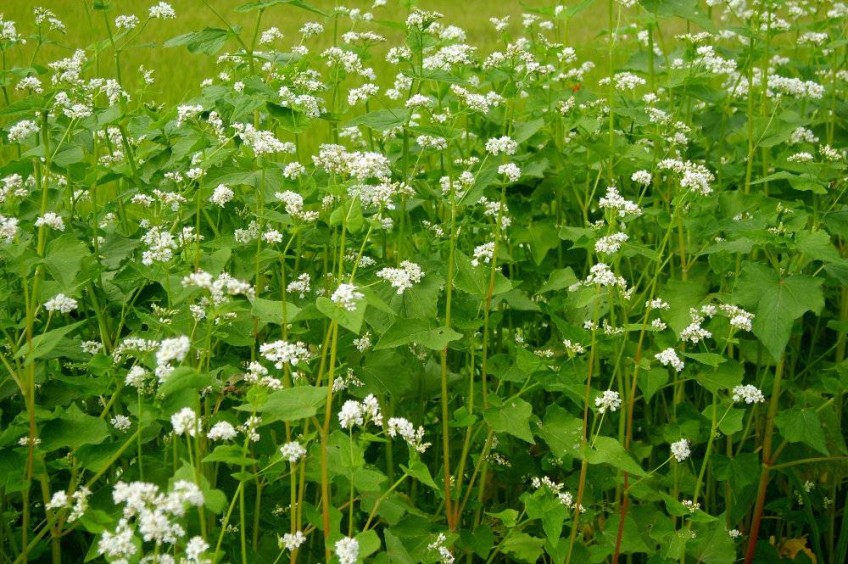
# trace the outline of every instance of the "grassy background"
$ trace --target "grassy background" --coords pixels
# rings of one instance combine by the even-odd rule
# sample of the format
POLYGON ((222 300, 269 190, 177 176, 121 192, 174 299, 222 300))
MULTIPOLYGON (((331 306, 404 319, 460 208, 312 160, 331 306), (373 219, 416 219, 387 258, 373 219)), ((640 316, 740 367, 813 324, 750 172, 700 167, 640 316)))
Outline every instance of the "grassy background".
MULTIPOLYGON (((177 13, 177 20, 153 21, 132 40, 121 56, 124 83, 128 91, 133 92, 140 83, 137 71, 140 64, 155 71, 156 83, 148 89, 147 99, 168 103, 174 103, 190 98, 198 92, 200 81, 216 74, 215 57, 191 54, 184 47, 166 48, 161 46, 168 38, 207 27, 224 27, 216 12, 232 25, 242 26, 242 38, 249 42, 256 24, 258 10, 242 14, 233 10, 248 0, 208 0, 208 7, 202 0, 169 0, 177 13)), ((106 19, 112 27, 117 15, 134 13, 144 22, 148 8, 159 0, 144 0, 138 3, 115 1, 107 12, 93 10, 92 0, 1 0, 0 11, 7 20, 16 21, 19 33, 28 34, 34 32, 33 5, 40 5, 53 11, 68 26, 66 35, 51 34, 57 44, 43 46, 35 61, 42 63, 68 56, 77 48, 94 46, 96 42, 107 38, 106 19)), ((469 44, 479 47, 482 56, 494 50, 498 38, 488 18, 510 16, 510 31, 515 37, 521 33, 521 14, 535 6, 551 6, 552 2, 537 0, 533 2, 473 0, 421 0, 415 4, 422 9, 439 11, 445 15, 442 23, 460 26, 467 32, 469 44)), ((605 42, 596 39, 607 28, 607 3, 597 2, 579 15, 568 27, 568 43, 600 66, 605 66, 605 42)), ((268 9, 263 14, 260 29, 276 26, 287 36, 276 47, 284 51, 301 40, 297 29, 306 21, 323 21, 322 16, 290 5, 280 4, 268 9)), ((387 6, 373 10, 375 23, 357 23, 359 30, 374 29, 388 38, 387 46, 401 44, 404 32, 379 21, 402 21, 408 12, 407 3, 401 0, 389 0, 387 6)), ((98 57, 96 75, 108 77, 115 76, 114 50, 103 44, 98 57)), ((9 66, 28 64, 34 52, 34 41, 26 46, 9 51, 9 66)), ((370 62, 383 80, 391 80, 396 71, 379 59, 370 62)), ((314 50, 331 44, 332 34, 328 30, 322 37, 311 39, 308 45, 314 50)), ((340 4, 369 11, 374 0, 350 0, 340 4)), ((328 12, 337 3, 332 0, 312 0, 311 5, 328 12)), ((350 30, 350 20, 342 20, 339 34, 350 30)), ((237 44, 232 40, 223 50, 237 50, 237 44)), ((89 49, 91 56, 98 49, 89 49)))

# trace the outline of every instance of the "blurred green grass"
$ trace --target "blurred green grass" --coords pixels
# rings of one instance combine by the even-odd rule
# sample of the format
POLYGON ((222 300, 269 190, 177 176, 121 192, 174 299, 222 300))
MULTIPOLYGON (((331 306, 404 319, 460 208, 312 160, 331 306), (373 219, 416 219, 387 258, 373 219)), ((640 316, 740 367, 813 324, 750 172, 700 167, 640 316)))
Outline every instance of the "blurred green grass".
MULTIPOLYGON (((126 90, 134 92, 141 83, 137 69, 142 65, 155 71, 156 83, 147 90, 146 100, 172 104, 188 99, 198 93, 201 80, 217 75, 216 56, 189 53, 184 47, 163 48, 164 41, 181 34, 224 25, 215 12, 232 25, 241 27, 243 36, 249 40, 256 24, 257 11, 242 13, 234 10, 248 0, 207 0, 208 6, 201 0, 170 0, 177 14, 177 19, 152 21, 121 56, 122 76, 126 90)), ((41 64, 68 56, 76 49, 90 47, 107 37, 106 19, 112 27, 116 16, 133 13, 144 21, 148 8, 159 0, 137 2, 112 1, 108 12, 94 10, 92 0, 0 0, 0 11, 7 20, 16 21, 19 33, 28 34, 34 30, 33 8, 38 5, 51 10, 66 24, 67 34, 50 34, 57 44, 43 46, 35 61, 41 64)), ((442 23, 461 27, 467 32, 467 43, 479 47, 482 56, 494 50, 499 38, 488 18, 509 16, 512 37, 521 35, 521 14, 537 6, 552 6, 552 2, 542 1, 533 2, 472 0, 419 0, 417 8, 439 11, 445 16, 442 23)), ((607 28, 607 3, 596 2, 575 18, 568 28, 568 44, 603 68, 606 64, 605 41, 597 38, 607 28)), ((284 50, 300 41, 298 30, 306 21, 321 21, 321 16, 291 5, 277 4, 263 13, 260 29, 276 26, 286 35, 278 48, 284 50)), ((407 3, 400 0, 389 0, 387 6, 373 10, 375 21, 355 24, 358 30, 374 29, 388 38, 387 46, 403 43, 403 32, 383 22, 396 22, 404 20, 408 11, 407 3)), ((114 53, 107 45, 97 58, 95 71, 98 76, 115 77, 114 53)), ((9 50, 7 62, 9 66, 30 64, 35 45, 31 42, 26 46, 9 50)), ((312 0, 311 5, 328 12, 337 4, 369 11, 374 0, 351 0, 347 2, 312 0)), ((381 60, 370 61, 384 84, 390 82, 396 71, 381 60)), ((310 41, 309 45, 314 51, 331 44, 331 33, 325 32, 322 37, 310 41)), ((351 22, 342 20, 339 34, 350 30, 351 22)), ((237 50, 237 44, 231 40, 223 50, 237 50)), ((92 57, 96 49, 88 49, 92 57)))

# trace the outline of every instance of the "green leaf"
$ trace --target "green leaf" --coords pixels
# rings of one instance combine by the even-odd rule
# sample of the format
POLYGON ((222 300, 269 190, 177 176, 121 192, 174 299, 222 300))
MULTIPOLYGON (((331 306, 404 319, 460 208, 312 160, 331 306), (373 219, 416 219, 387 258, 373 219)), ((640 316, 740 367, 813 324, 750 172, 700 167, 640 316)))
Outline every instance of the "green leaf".
MULTIPOLYGON (((554 455, 558 458, 566 456, 576 456, 582 439, 582 419, 576 417, 557 405, 550 405, 547 410, 543 421, 536 433, 540 437, 547 443, 554 455)), ((663 373, 667 376, 667 371, 663 371, 663 373)))
POLYGON ((743 305, 754 306, 753 332, 761 341, 773 358, 779 359, 788 343, 794 322, 809 310, 817 314, 824 306, 824 298, 821 287, 824 280, 801 274, 792 275, 781 279, 770 267, 757 263, 747 263, 733 295, 743 305))
POLYGON ((370 529, 367 531, 360 533, 355 537, 359 544, 359 551, 358 556, 363 559, 378 551, 381 546, 381 542, 377 533, 374 529, 370 529))
POLYGON ((361 329, 367 304, 363 298, 356 303, 356 308, 352 311, 348 310, 330 299, 325 297, 319 297, 316 301, 316 308, 322 313, 332 320, 337 322, 343 327, 358 335, 361 329))
POLYGON ((279 121, 282 128, 295 133, 299 133, 307 128, 311 122, 310 118, 303 113, 268 101, 266 105, 270 114, 279 121))
POLYGON ((526 533, 512 529, 501 545, 501 551, 506 554, 513 556, 515 560, 523 562, 536 563, 541 555, 545 540, 533 537, 526 533))
POLYGON ((646 402, 650 400, 659 390, 667 384, 670 377, 667 369, 658 367, 648 370, 642 370, 639 374, 638 386, 644 397, 646 402))
POLYGON ((348 122, 348 126, 352 126, 363 125, 377 131, 383 131, 401 126, 407 123, 411 114, 411 110, 404 108, 396 109, 384 109, 371 112, 357 117, 348 122))
POLYGON ((578 280, 572 268, 568 267, 569 268, 553 270, 548 279, 537 292, 537 294, 541 294, 549 292, 562 290, 578 282, 578 280))
POLYGON ((82 262, 90 253, 87 245, 71 234, 64 234, 48 243, 44 260, 45 268, 58 283, 63 291, 68 292, 74 288, 74 282, 81 268, 82 262))
POLYGON ((831 455, 826 444, 825 436, 819 416, 815 409, 795 407, 785 411, 781 411, 775 418, 775 423, 786 441, 794 443, 800 442, 827 456, 831 455))
POLYGON ((410 462, 409 466, 400 465, 400 468, 408 475, 437 492, 442 492, 433 479, 427 466, 421 461, 416 460, 410 462))
POLYGON ((583 457, 591 464, 598 464, 605 463, 636 476, 644 477, 648 475, 642 467, 634 461, 621 444, 616 440, 610 437, 602 436, 598 436, 595 440, 593 447, 587 446, 583 451, 583 457))
POLYGON ((230 34, 229 30, 218 28, 212 28, 208 27, 201 31, 186 33, 170 39, 164 42, 164 47, 173 47, 185 45, 190 53, 204 53, 209 55, 213 55, 219 51, 224 45, 230 34))
POLYGON ((723 518, 709 524, 695 525, 695 540, 687 544, 687 553, 695 558, 696 562, 708 564, 723 564, 736 561, 736 545, 729 535, 723 518))
POLYGON ((293 318, 297 316, 301 309, 295 305, 289 302, 285 302, 285 309, 282 300, 271 300, 255 297, 250 299, 252 304, 251 314, 261 322, 281 325, 289 323, 293 318))
POLYGON ((83 413, 76 404, 71 404, 69 408, 58 417, 46 422, 42 428, 40 434, 43 449, 50 451, 60 448, 66 448, 75 449, 88 444, 99 444, 110 436, 107 423, 103 419, 83 413))
POLYGON ((39 358, 45 357, 61 344, 67 335, 85 323, 87 322, 84 320, 55 329, 43 334, 35 336, 32 340, 32 348, 25 346, 21 347, 15 354, 15 358, 19 358, 26 357, 25 364, 28 365, 35 360, 39 358))
POLYGON ((519 398, 509 400, 505 405, 491 407, 484 412, 484 418, 492 427, 495 432, 502 433, 506 433, 532 444, 534 443, 533 435, 530 429, 529 421, 532 415, 532 406, 527 402, 519 398))
POLYGON ((432 350, 443 350, 449 342, 462 338, 462 334, 450 328, 442 326, 433 326, 436 324, 420 319, 398 319, 383 335, 373 350, 384 350, 412 343, 416 343, 432 350))
POLYGON ((201 462, 208 463, 218 462, 235 466, 246 466, 254 464, 258 462, 258 460, 245 455, 241 447, 236 445, 219 445, 208 455, 201 462))
POLYGON ((325 402, 327 395, 327 387, 299 386, 275 391, 269 394, 265 402, 258 406, 250 404, 244 404, 235 408, 240 411, 263 413, 263 425, 277 421, 294 421, 310 417, 316 414, 319 406, 325 402))
POLYGON ((705 369, 697 374, 696 379, 701 385, 712 393, 716 393, 721 390, 730 390, 734 387, 742 383, 744 376, 744 368, 741 364, 734 360, 729 360, 712 369, 705 369))
POLYGON ((242 13, 252 11, 259 9, 263 10, 276 5, 284 4, 300 8, 323 16, 329 15, 308 3, 301 0, 259 0, 257 1, 246 3, 235 8, 234 11, 242 13))

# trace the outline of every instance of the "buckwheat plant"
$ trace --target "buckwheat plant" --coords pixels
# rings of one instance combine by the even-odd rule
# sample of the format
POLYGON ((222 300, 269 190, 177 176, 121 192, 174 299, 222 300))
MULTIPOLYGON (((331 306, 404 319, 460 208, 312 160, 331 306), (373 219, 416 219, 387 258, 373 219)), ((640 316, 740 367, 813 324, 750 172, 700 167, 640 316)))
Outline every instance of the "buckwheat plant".
POLYGON ((192 15, 166 2, 4 3, 0 17, 0 363, 0 553, 6 561, 211 562, 772 562, 801 553, 817 562, 847 562, 845 392, 848 381, 848 162, 848 7, 842 0, 734 0, 478 3, 463 12, 445 0, 195 2, 192 15))

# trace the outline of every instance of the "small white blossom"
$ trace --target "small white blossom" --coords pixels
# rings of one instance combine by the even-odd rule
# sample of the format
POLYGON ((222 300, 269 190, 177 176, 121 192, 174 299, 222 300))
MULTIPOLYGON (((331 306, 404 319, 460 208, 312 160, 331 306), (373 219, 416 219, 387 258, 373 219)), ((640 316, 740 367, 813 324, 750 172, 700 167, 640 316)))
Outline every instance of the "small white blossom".
POLYGON ((331 301, 339 305, 348 311, 352 311, 356 310, 357 302, 363 298, 364 298, 364 294, 356 290, 356 286, 352 284, 341 283, 331 296, 331 301))
POLYGON ((614 412, 618 410, 621 404, 620 396, 618 392, 610 390, 605 390, 603 394, 595 399, 595 405, 599 408, 598 412, 602 414, 606 413, 607 411, 614 412))
POLYGON ((734 402, 739 402, 743 401, 747 404, 765 403, 765 398, 761 390, 752 385, 748 385, 741 385, 734 387, 732 398, 734 402))
POLYGON ((672 443, 670 448, 672 456, 678 461, 676 462, 682 462, 688 458, 691 454, 689 443, 688 439, 681 439, 673 443, 672 443))
POLYGON ((172 6, 165 2, 160 2, 156 5, 151 7, 148 12, 151 19, 172 19, 176 18, 176 13, 172 7, 172 6))
POLYGON ((53 212, 48 212, 43 215, 38 217, 35 223, 36 228, 37 227, 45 226, 57 231, 65 231, 65 225, 61 216, 53 212))
POLYGON ((175 435, 179 436, 184 435, 195 437, 201 428, 201 423, 193 409, 186 407, 171 416, 171 421, 175 435))
POLYGON ((307 452, 305 448, 298 441, 293 441, 283 445, 280 449, 281 456, 290 463, 293 464, 297 462, 301 459, 306 456, 307 452))
POLYGON ((122 415, 116 415, 110 419, 110 422, 117 431, 125 432, 130 429, 131 425, 131 421, 128 416, 122 415))
POLYGON ((294 533, 285 533, 278 541, 279 547, 289 551, 290 552, 295 550, 306 542, 306 536, 301 531, 297 531, 294 533))
POLYGON ((656 354, 655 357, 663 366, 671 366, 678 372, 682 371, 684 367, 684 363, 679 357, 673 348, 668 348, 656 354))
POLYGON ((237 436, 237 432, 234 426, 230 423, 226 421, 221 421, 214 424, 207 433, 207 438, 212 441, 224 441, 233 439, 237 436))
POLYGON ((214 189, 213 193, 209 199, 209 201, 221 207, 223 207, 234 198, 234 191, 222 183, 214 189))
POLYGON ((356 564, 358 558, 360 546, 358 542, 355 538, 345 537, 336 542, 334 546, 337 558, 339 559, 340 564, 356 564))
POLYGON ((68 297, 63 294, 58 294, 53 298, 44 303, 44 308, 49 312, 57 312, 67 314, 77 309, 78 303, 75 299, 68 297))
POLYGON ((410 261, 403 261, 399 268, 385 268, 377 272, 376 276, 389 282, 391 286, 397 289, 397 294, 403 294, 405 290, 411 288, 416 284, 420 282, 424 275, 424 273, 420 266, 410 261))

